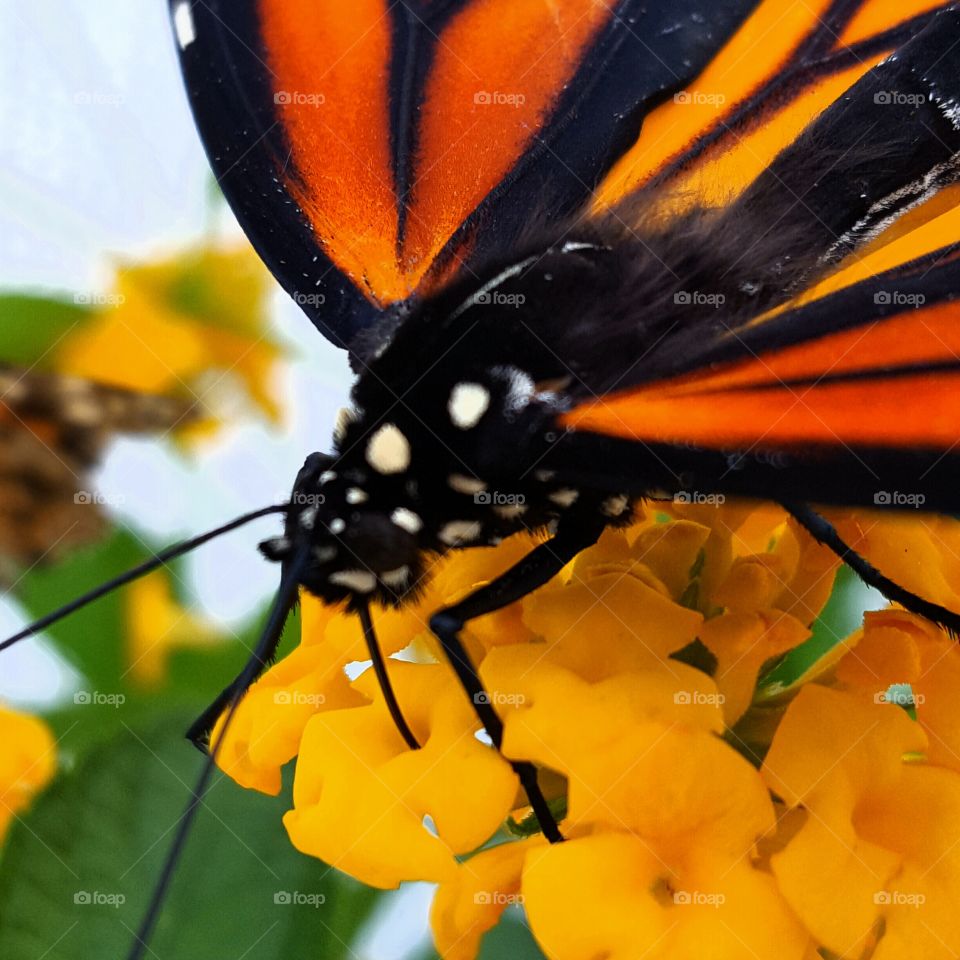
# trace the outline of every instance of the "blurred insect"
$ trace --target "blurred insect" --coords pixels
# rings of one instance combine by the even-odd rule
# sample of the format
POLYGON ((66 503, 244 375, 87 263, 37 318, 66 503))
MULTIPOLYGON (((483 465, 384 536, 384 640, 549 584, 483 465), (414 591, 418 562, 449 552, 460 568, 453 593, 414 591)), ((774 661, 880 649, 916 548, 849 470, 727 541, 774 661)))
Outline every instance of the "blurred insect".
MULTIPOLYGON (((357 613, 388 707, 411 750, 416 748, 373 634, 369 604, 399 604, 415 592, 433 557, 451 549, 493 544, 522 529, 546 530, 551 538, 500 577, 430 621, 495 747, 503 727, 459 638, 465 624, 538 588, 610 526, 627 524, 634 500, 655 495, 693 498, 720 493, 773 499, 887 597, 957 632, 960 616, 892 583, 849 547, 809 502, 896 507, 906 495, 933 512, 960 510, 960 329, 952 301, 960 285, 956 176, 960 141, 960 10, 936 3, 841 0, 817 3, 596 0, 336 3, 332 0, 172 0, 171 14, 194 115, 219 182, 257 251, 322 334, 347 351, 357 376, 350 407, 337 418, 332 452, 309 455, 284 506, 285 526, 261 548, 283 571, 271 618, 255 655, 189 732, 205 748, 215 719, 236 704, 270 657, 300 588, 357 613)), ((143 952, 217 752, 215 742, 131 956, 143 952)), ((528 763, 513 764, 548 840, 563 839, 528 763)), ((97 591, 113 588, 151 566, 147 564, 97 591)))
POLYGON ((54 561, 69 550, 98 538, 106 525, 92 485, 91 471, 99 462, 106 445, 116 434, 139 434, 167 431, 190 422, 197 413, 187 401, 107 386, 83 378, 33 370, 11 364, 0 365, 0 583, 12 584, 26 568, 54 561))

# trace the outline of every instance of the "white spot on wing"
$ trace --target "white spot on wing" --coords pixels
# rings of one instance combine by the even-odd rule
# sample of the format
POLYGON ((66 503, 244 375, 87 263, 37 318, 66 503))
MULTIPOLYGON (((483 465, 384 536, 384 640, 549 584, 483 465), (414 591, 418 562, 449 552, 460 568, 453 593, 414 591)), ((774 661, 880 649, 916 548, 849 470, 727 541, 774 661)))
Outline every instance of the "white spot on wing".
POLYGON ((622 515, 626 510, 630 499, 625 495, 618 495, 610 497, 603 501, 602 507, 603 513, 608 516, 615 517, 622 515))
POLYGON ((369 499, 367 493, 363 490, 356 487, 352 487, 347 490, 346 495, 346 502, 351 505, 355 505, 363 503, 369 499))
POLYGON ((572 488, 563 488, 548 495, 548 499, 555 504, 564 508, 570 507, 579 497, 579 491, 572 488))
POLYGON ((397 588, 404 586, 409 577, 410 569, 406 564, 393 570, 383 572, 379 574, 379 579, 385 584, 390 587, 397 588))
POLYGON ((454 473, 448 476, 448 484, 450 488, 457 492, 468 495, 473 495, 484 492, 487 486, 484 481, 461 474, 454 473))
POLYGON ((413 535, 417 534, 422 528, 422 520, 416 513, 404 507, 398 507, 391 513, 391 521, 397 526, 405 530, 409 533, 413 535))
POLYGON ((182 0, 174 7, 173 19, 178 46, 181 50, 185 50, 196 38, 196 32, 189 0, 182 0))
POLYGON ((374 590, 376 583, 376 578, 372 572, 361 570, 343 570, 332 573, 328 578, 330 582, 344 587, 358 593, 368 593, 374 590))
POLYGON ((404 472, 410 465, 411 454, 409 442, 403 433, 395 424, 387 423, 379 427, 371 437, 367 444, 366 455, 367 462, 381 474, 394 474, 404 472))
POLYGON ((485 387, 476 383, 464 382, 456 385, 451 392, 448 402, 448 412, 454 425, 463 430, 469 429, 476 425, 488 408, 490 403, 490 393, 485 387))
POLYGON ((514 504, 501 505, 493 507, 493 512, 500 517, 508 520, 517 518, 526 512, 527 508, 525 504, 514 504))
POLYGON ((443 526, 438 535, 439 539, 444 543, 451 546, 459 546, 475 541, 481 530, 481 525, 479 521, 472 521, 459 520, 449 522, 443 526))

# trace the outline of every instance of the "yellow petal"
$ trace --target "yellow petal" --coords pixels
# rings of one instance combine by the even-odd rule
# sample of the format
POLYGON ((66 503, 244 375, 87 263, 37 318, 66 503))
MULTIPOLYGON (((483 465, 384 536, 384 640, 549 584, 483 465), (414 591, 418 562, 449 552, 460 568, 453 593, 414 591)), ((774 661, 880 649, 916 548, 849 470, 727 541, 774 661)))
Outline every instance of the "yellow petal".
POLYGON ((508 763, 474 736, 477 721, 451 670, 439 664, 415 664, 391 661, 389 668, 401 709, 422 747, 412 751, 400 737, 380 696, 368 706, 318 713, 309 720, 301 743, 294 788, 294 809, 283 818, 294 845, 373 886, 390 887, 408 879, 439 881, 452 876, 456 866, 454 856, 475 849, 500 826, 513 804, 518 782, 508 763), (433 819, 436 836, 424 825, 427 816, 433 819))
POLYGON ((5 747, 0 753, 0 842, 5 835, 13 818, 28 807, 35 794, 51 780, 56 770, 57 760, 56 744, 48 726, 40 719, 24 713, 0 706, 0 735, 5 747))
POLYGON ((723 710, 726 723, 732 727, 746 711, 752 701, 757 679, 762 666, 770 659, 796 647, 810 636, 810 630, 792 616, 774 611, 756 613, 728 613, 705 621, 700 632, 700 639, 717 659, 715 679, 723 699, 723 710))
POLYGON ((473 960, 477 955, 483 934, 496 925, 507 906, 524 901, 520 889, 522 867, 528 851, 544 845, 543 838, 537 837, 529 840, 499 844, 464 861, 449 879, 439 885, 431 908, 431 925, 437 950, 445 960, 473 960))
POLYGON ((745 957, 771 957, 801 960, 809 940, 778 896, 770 878, 742 863, 715 862, 706 856, 689 865, 666 860, 639 838, 623 833, 600 833, 551 847, 530 851, 524 869, 522 885, 525 908, 533 933, 550 960, 637 960, 699 960, 707 955, 714 960, 741 960, 745 957))

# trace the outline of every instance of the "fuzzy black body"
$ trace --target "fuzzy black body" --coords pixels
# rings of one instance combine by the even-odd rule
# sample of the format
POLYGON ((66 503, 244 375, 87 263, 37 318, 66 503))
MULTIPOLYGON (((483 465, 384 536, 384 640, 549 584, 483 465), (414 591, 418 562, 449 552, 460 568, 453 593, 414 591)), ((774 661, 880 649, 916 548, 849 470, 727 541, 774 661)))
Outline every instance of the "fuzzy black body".
POLYGON ((493 266, 483 282, 453 287, 409 318, 380 356, 373 357, 352 392, 353 407, 342 412, 336 432, 335 455, 310 457, 296 481, 285 538, 268 544, 269 555, 283 559, 304 535, 313 538, 315 561, 304 580, 306 588, 332 602, 354 597, 396 604, 418 589, 428 558, 458 547, 493 545, 521 530, 555 530, 559 522, 622 525, 631 519, 630 498, 625 491, 565 483, 551 466, 554 452, 566 436, 556 417, 574 404, 571 383, 582 384, 564 359, 548 347, 551 328, 564 317, 584 314, 592 303, 612 297, 622 280, 617 252, 591 242, 567 240, 507 266, 493 266), (424 368, 423 357, 436 358, 424 368))

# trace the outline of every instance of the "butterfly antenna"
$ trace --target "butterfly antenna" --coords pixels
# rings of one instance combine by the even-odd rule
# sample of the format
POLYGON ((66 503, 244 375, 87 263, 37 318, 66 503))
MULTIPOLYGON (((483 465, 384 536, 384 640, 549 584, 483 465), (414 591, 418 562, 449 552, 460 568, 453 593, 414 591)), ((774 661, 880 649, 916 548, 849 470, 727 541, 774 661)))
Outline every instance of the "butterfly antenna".
POLYGON ((390 715, 398 731, 411 749, 419 749, 420 745, 403 715, 386 669, 386 662, 376 636, 368 606, 365 604, 359 607, 358 614, 361 622, 365 640, 372 662, 376 677, 384 697, 390 715))
POLYGON ((203 766, 188 802, 178 821, 176 832, 133 944, 126 960, 142 960, 146 953, 153 930, 159 916, 175 871, 211 780, 219 752, 243 695, 256 678, 268 651, 275 647, 283 630, 288 614, 296 601, 301 576, 307 565, 310 551, 310 543, 305 543, 294 556, 289 567, 285 570, 273 602, 267 623, 254 650, 237 680, 236 691, 229 705, 220 732, 203 762, 203 766))
POLYGON ((30 624, 14 635, 0 642, 0 652, 20 641, 34 635, 56 622, 102 597, 163 565, 173 559, 187 553, 209 541, 261 517, 276 513, 283 513, 289 509, 285 504, 266 507, 243 515, 219 527, 172 546, 158 553, 148 560, 91 590, 30 624))

